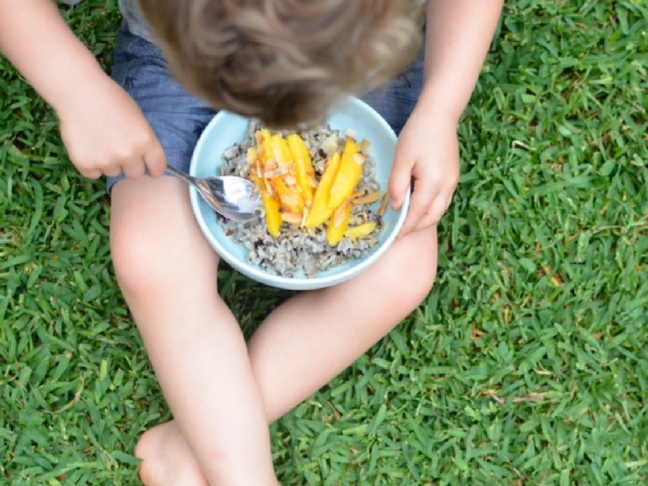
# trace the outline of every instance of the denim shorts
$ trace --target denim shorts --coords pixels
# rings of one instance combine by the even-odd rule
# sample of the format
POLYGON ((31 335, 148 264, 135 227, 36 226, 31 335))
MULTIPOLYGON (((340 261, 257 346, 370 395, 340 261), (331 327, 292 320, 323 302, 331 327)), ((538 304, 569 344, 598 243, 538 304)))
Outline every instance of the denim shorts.
MULTIPOLYGON (((181 170, 188 171, 193 150, 201 133, 212 118, 215 112, 207 103, 185 91, 171 75, 161 52, 155 45, 143 38, 130 33, 124 23, 117 33, 117 44, 113 57, 114 61, 111 76, 136 101, 155 133, 165 152, 168 164, 181 170)), ((375 90, 361 98, 380 113, 398 134, 409 116, 419 96, 423 81, 423 56, 421 55, 410 67, 386 86, 375 90)), ((117 177, 107 177, 108 192, 112 188, 113 184, 124 177, 123 174, 117 177)))

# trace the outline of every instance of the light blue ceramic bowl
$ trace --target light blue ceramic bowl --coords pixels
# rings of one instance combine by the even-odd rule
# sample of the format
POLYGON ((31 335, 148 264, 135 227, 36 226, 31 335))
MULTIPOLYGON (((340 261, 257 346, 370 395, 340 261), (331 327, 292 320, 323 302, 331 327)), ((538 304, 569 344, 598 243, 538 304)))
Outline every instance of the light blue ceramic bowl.
MULTIPOLYGON (((204 202, 195 189, 191 187, 190 198, 197 220, 206 238, 219 255, 235 269, 252 279, 271 286, 292 290, 310 290, 331 286, 346 280, 362 272, 378 259, 393 242, 402 226, 409 204, 409 193, 400 210, 394 211, 389 206, 383 216, 384 226, 379 235, 379 242, 363 259, 349 259, 346 264, 330 269, 310 278, 298 273, 292 278, 271 275, 260 267, 247 263, 247 250, 227 236, 217 221, 214 211, 204 202)), ((372 156, 376 163, 375 173, 382 190, 386 190, 393 159, 397 137, 392 129, 379 114, 364 102, 356 98, 350 98, 326 119, 331 128, 343 131, 350 130, 356 135, 358 140, 367 139, 371 145, 372 156)), ((192 157, 190 172, 193 176, 204 177, 218 174, 218 167, 222 163, 221 154, 228 148, 244 140, 250 120, 222 110, 210 122, 199 139, 192 157)))

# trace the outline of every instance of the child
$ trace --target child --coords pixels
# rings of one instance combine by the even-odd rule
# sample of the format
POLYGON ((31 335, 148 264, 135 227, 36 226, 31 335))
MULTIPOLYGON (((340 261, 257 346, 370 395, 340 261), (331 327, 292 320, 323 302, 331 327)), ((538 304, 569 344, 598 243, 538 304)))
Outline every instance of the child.
POLYGON ((139 473, 145 485, 220 486, 278 485, 272 466, 268 426, 334 377, 392 329, 427 296, 435 278, 437 259, 436 224, 450 203, 459 172, 456 124, 470 97, 499 17, 503 0, 428 0, 424 64, 416 62, 393 83, 365 97, 400 133, 389 189, 393 207, 399 207, 411 181, 414 185, 409 213, 400 237, 380 260, 356 278, 331 288, 299 294, 275 309, 246 344, 234 316, 217 294, 217 256, 204 239, 191 211, 186 184, 172 177, 161 177, 167 163, 186 170, 197 137, 216 109, 225 108, 282 125, 320 116, 340 92, 372 88, 400 70, 412 57, 416 44, 416 22, 406 10, 411 2, 399 0, 141 0, 141 12, 132 0, 119 0, 127 25, 119 31, 112 80, 65 25, 51 0, 0 0, 0 48, 56 111, 69 157, 84 177, 96 178, 106 174, 111 192, 111 251, 118 281, 140 332, 175 420, 144 433, 135 454, 143 459, 139 473), (172 79, 162 54, 150 39, 157 39, 176 77, 198 98, 190 95, 172 79))

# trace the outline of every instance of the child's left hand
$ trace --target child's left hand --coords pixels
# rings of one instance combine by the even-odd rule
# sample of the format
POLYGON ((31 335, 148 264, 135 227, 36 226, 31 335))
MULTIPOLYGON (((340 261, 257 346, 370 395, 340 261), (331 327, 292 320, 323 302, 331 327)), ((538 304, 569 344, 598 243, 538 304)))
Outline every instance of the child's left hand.
POLYGON ((408 214, 399 236, 437 224, 449 206, 459 178, 459 154, 457 132, 457 120, 451 116, 447 117, 440 113, 419 106, 415 109, 401 132, 396 149, 394 163, 389 182, 389 190, 392 208, 397 209, 401 206, 409 185, 412 184, 412 192, 408 214))

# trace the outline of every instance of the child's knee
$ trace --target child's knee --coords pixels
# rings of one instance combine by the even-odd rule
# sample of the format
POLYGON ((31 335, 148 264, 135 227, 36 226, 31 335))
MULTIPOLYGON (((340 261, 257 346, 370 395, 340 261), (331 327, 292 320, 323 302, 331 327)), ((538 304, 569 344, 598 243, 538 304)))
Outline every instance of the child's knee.
POLYGON ((110 232, 111 254, 116 277, 122 290, 132 295, 140 292, 153 291, 155 287, 164 281, 165 274, 164 256, 160 254, 160 244, 157 240, 132 218, 126 217, 112 223, 110 232))
POLYGON ((161 299, 169 298, 182 292, 190 292, 197 286, 201 288, 215 287, 217 278, 218 256, 211 248, 192 221, 186 221, 192 214, 170 215, 167 211, 164 218, 152 221, 136 211, 112 218, 110 235, 111 239, 111 253, 115 272, 120 287, 130 305, 136 303, 158 305, 161 299), (179 218, 184 220, 178 223, 179 218))
POLYGON ((411 290, 415 308, 422 303, 428 296, 434 284, 437 268, 435 260, 434 265, 427 268, 418 268, 416 272, 411 290))
POLYGON ((416 266, 411 267, 409 272, 403 278, 401 282, 401 295, 398 301, 408 313, 417 308, 428 296, 433 286, 436 275, 436 265, 430 267, 416 266))
POLYGON ((411 244, 404 253, 404 257, 400 266, 400 276, 396 281, 399 288, 403 305, 414 308, 427 298, 433 286, 436 277, 438 256, 436 229, 421 230, 420 234, 410 234, 405 238, 412 238, 411 244))

